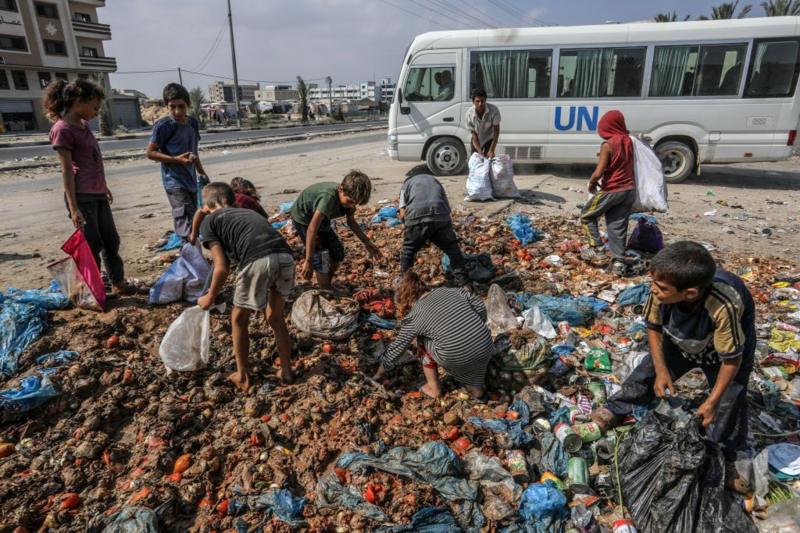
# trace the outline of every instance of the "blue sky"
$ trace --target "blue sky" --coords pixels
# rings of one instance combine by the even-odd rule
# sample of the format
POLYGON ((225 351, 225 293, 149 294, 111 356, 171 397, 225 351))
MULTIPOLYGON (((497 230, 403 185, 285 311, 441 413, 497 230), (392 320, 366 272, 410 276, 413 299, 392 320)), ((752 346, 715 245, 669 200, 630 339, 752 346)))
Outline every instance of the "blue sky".
MULTIPOLYGON (((676 11, 679 16, 709 14, 713 6, 721 2, 680 0, 664 1, 621 0, 611 1, 569 0, 534 2, 514 0, 232 0, 240 78, 265 82, 292 80, 299 74, 308 79, 332 76, 335 84, 397 76, 403 52, 414 36, 425 31, 474 27, 599 24, 609 21, 625 22, 651 19, 656 13, 676 11)), ((116 0, 99 10, 100 21, 112 25, 113 39, 106 44, 106 54, 117 58, 119 72, 151 71, 182 68, 214 76, 232 76, 225 0, 116 0)), ((154 97, 166 83, 177 80, 177 71, 145 74, 114 74, 112 80, 113 87, 139 89, 154 97)), ((183 82, 190 87, 200 86, 206 91, 214 77, 185 73, 183 82)), ((753 3, 752 16, 762 16, 760 1, 753 3)))

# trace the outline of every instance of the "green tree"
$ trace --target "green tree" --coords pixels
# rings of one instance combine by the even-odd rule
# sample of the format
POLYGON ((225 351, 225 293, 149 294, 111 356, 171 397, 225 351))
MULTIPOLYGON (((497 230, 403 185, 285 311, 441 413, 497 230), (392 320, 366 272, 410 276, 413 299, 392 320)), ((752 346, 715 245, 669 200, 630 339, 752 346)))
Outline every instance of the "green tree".
POLYGON ((800 0, 769 0, 761 3, 762 8, 764 9, 765 15, 769 17, 774 16, 800 16, 800 0))
POLYGON ((206 101, 203 90, 199 87, 195 87, 190 91, 191 105, 189 114, 195 118, 203 128, 205 125, 205 116, 202 112, 202 106, 206 101))
MULTIPOLYGON (((736 0, 733 2, 726 2, 712 8, 711 20, 716 20, 731 19, 736 18, 740 19, 746 17, 752 9, 752 5, 748 4, 742 6, 741 10, 737 14, 736 11, 740 0, 736 0)), ((708 17, 702 16, 701 15, 700 20, 709 20, 708 17)))
MULTIPOLYGON (((656 15, 653 20, 656 22, 674 22, 678 21, 677 13, 674 10, 672 13, 660 14, 656 15)), ((691 15, 687 15, 683 19, 685 22, 691 18, 691 15)))
POLYGON ((297 89, 299 94, 301 110, 302 122, 305 123, 308 121, 308 91, 307 86, 305 82, 299 74, 297 77, 297 89))
POLYGON ((94 80, 101 88, 104 92, 106 96, 103 100, 99 111, 98 122, 99 129, 102 136, 113 136, 113 129, 111 109, 111 100, 113 96, 113 92, 108 81, 107 75, 100 74, 94 76, 94 80))

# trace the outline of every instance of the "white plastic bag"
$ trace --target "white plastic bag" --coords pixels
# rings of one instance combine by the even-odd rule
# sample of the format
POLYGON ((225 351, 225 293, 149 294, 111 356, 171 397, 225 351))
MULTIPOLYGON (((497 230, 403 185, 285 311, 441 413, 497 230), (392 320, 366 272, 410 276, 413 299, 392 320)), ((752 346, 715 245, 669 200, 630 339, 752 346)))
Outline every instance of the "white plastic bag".
POLYGON ((469 172, 466 187, 467 196, 465 197, 465 201, 477 201, 494 200, 491 179, 491 161, 476 152, 472 154, 468 162, 469 172))
POLYGON ((503 154, 495 157, 491 161, 491 173, 493 194, 495 198, 518 198, 521 196, 514 182, 514 177, 513 162, 508 154, 503 154))
POLYGON ((633 211, 649 211, 664 212, 668 211, 667 192, 667 187, 662 164, 655 152, 638 138, 631 136, 634 149, 634 163, 636 187, 636 197, 633 207, 633 211))
POLYGON ((314 289, 305 292, 295 301, 292 307, 291 318, 292 322, 297 329, 318 338, 337 340, 348 338, 358 327, 360 308, 356 301, 348 298, 336 298, 331 292, 314 289))
POLYGON ((515 314, 508 304, 508 298, 500 286, 496 284, 492 284, 489 289, 486 303, 487 313, 487 324, 493 336, 510 331, 518 327, 518 322, 515 314))
POLYGON ((210 273, 212 267, 203 255, 199 242, 194 245, 187 243, 182 246, 178 259, 171 264, 150 290, 149 304, 164 304, 182 300, 192 303, 196 302, 198 297, 202 295, 206 280, 210 273))
POLYGON ((536 305, 523 312, 524 323, 523 327, 533 331, 547 339, 553 339, 557 337, 556 331, 549 319, 543 314, 539 306, 536 305))
POLYGON ((172 371, 194 371, 205 367, 209 361, 210 343, 210 326, 209 311, 204 310, 197 305, 184 311, 169 327, 159 347, 159 356, 167 368, 168 375, 172 371))

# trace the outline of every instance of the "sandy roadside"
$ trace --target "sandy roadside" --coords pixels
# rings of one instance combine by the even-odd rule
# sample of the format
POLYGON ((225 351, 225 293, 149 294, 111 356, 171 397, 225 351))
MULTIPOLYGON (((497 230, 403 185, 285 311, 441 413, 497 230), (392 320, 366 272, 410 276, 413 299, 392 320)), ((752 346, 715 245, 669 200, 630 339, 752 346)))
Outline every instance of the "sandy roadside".
MULTIPOLYGON (((657 217, 667 239, 692 238, 755 257, 777 256, 797 260, 800 256, 800 159, 781 162, 704 168, 701 178, 670 187, 671 213, 657 217)), ((228 155, 213 151, 205 157, 205 166, 212 178, 228 181, 235 176, 245 176, 261 189, 263 204, 272 214, 280 203, 293 199, 296 191, 316 181, 337 180, 350 168, 360 168, 376 180, 373 201, 396 199, 406 171, 415 165, 388 160, 381 134, 369 133, 293 143, 288 151, 278 146, 235 149, 228 155)), ((73 231, 65 213, 58 173, 51 169, 33 171, 7 172, 0 176, 0 288, 11 286, 26 288, 44 286, 50 281, 45 266, 63 256, 58 247, 73 231)), ((156 164, 136 158, 108 165, 107 174, 115 199, 114 209, 128 276, 154 282, 164 267, 150 248, 171 226, 171 218, 156 164)), ((579 205, 585 198, 584 185, 591 168, 583 166, 527 166, 517 167, 516 185, 525 192, 526 202, 463 203, 465 176, 442 178, 453 205, 479 216, 495 216, 511 209, 537 215, 563 214, 567 224, 575 224, 579 205)))

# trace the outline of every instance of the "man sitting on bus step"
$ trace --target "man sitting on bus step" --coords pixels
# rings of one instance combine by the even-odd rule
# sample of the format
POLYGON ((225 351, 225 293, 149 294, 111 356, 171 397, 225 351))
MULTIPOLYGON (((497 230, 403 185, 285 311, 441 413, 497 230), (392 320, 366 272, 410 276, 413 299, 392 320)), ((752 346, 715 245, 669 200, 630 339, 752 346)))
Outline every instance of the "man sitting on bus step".
POLYGON ((466 120, 472 135, 471 142, 472 153, 476 152, 488 158, 494 158, 497 143, 499 138, 501 117, 499 111, 495 105, 486 102, 487 96, 486 91, 480 87, 472 91, 473 106, 467 111, 466 120))

